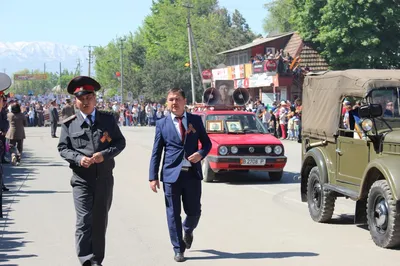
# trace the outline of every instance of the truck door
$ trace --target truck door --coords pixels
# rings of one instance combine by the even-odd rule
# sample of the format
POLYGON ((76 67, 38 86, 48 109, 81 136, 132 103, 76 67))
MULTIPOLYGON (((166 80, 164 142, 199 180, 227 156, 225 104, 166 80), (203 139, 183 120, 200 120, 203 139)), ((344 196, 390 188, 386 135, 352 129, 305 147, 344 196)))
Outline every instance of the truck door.
POLYGON ((346 136, 340 136, 337 138, 336 153, 337 169, 336 171, 337 175, 336 179, 337 185, 342 186, 355 191, 358 191, 361 184, 361 180, 365 169, 369 161, 369 146, 366 139, 361 139, 353 138, 346 136))

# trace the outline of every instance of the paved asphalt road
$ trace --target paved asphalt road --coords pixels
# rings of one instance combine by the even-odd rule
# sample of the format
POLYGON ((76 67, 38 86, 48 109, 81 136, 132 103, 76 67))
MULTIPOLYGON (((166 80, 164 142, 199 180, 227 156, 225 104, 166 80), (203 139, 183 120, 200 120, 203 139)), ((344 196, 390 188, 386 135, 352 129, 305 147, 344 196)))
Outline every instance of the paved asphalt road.
MULTIPOLYGON (((191 251, 186 252, 186 265, 283 265, 288 266, 305 265, 309 266, 350 265, 399 265, 400 251, 382 249, 375 246, 367 230, 352 224, 354 203, 346 200, 338 200, 333 221, 329 224, 316 224, 309 216, 307 206, 300 201, 299 182, 296 177, 300 168, 300 145, 294 142, 285 142, 288 162, 282 183, 269 182, 266 174, 256 173, 224 176, 221 181, 203 185, 203 212, 191 251)), ((5 219, 1 220, 0 241, 0 265, 43 266, 63 266, 78 265, 74 247, 74 229, 75 217, 69 180, 71 173, 65 162, 61 160, 56 150, 57 140, 49 138, 50 128, 26 128, 27 138, 25 142, 25 157, 20 167, 6 167, 6 182, 11 190, 5 196, 5 219)), ((155 128, 123 128, 127 141, 127 148, 117 159, 113 205, 110 213, 105 266, 143 266, 176 265, 168 235, 163 196, 162 192, 155 194, 148 187, 148 165, 155 128)))

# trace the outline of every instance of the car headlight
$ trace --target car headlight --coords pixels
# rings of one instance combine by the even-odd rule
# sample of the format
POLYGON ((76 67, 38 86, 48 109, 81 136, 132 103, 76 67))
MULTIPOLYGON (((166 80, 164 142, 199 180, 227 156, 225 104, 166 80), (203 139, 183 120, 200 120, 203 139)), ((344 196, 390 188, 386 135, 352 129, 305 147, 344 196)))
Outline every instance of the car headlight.
POLYGON ((265 152, 268 154, 272 153, 272 147, 270 146, 266 146, 265 148, 265 152))
POLYGON ((220 146, 219 149, 219 153, 222 155, 226 155, 228 152, 228 148, 225 146, 220 146))
POLYGON ((371 119, 367 119, 363 120, 361 125, 363 130, 366 132, 367 132, 371 131, 373 127, 373 123, 371 119))
POLYGON ((279 155, 283 152, 283 148, 280 146, 275 146, 274 149, 274 153, 277 155, 279 155))
POLYGON ((231 148, 231 152, 234 154, 237 154, 238 152, 238 148, 236 146, 232 146, 231 148))

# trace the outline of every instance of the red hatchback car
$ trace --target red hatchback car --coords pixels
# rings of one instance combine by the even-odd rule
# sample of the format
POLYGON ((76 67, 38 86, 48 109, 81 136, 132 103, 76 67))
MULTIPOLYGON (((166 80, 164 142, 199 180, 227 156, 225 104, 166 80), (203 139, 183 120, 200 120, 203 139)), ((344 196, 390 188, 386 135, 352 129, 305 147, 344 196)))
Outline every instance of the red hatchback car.
POLYGON ((262 123, 257 119, 255 114, 250 112, 230 110, 204 110, 206 111, 195 112, 194 114, 201 116, 208 134, 213 144, 212 149, 206 158, 202 162, 203 177, 205 182, 210 182, 214 180, 216 173, 230 171, 244 171, 253 170, 269 172, 270 179, 274 181, 280 181, 282 177, 287 158, 284 154, 284 148, 280 140, 268 133, 262 123))

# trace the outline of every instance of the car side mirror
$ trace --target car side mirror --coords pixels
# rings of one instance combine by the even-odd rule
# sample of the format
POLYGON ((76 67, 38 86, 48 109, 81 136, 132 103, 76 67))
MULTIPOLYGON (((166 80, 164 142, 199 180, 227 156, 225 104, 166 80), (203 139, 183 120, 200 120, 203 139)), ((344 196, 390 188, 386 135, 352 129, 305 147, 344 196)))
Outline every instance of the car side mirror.
POLYGON ((382 116, 383 111, 381 105, 379 104, 368 104, 370 105, 365 105, 360 107, 358 112, 361 119, 362 118, 373 118, 382 116))

